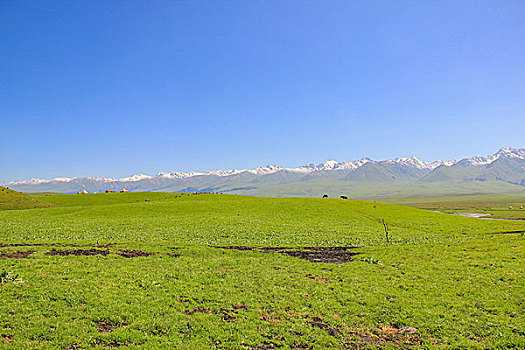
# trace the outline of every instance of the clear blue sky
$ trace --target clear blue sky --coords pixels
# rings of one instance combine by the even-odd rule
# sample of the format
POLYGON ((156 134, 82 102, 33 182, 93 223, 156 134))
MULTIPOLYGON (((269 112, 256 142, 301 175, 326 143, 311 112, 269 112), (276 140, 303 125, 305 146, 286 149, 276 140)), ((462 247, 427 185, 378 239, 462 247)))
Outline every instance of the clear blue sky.
POLYGON ((525 1, 236 1, 0 1, 0 181, 67 176, 127 176, 135 173, 242 168, 271 164, 294 166, 331 159, 346 161, 367 156, 377 160, 414 154, 426 161, 494 153, 500 146, 525 147, 525 1))

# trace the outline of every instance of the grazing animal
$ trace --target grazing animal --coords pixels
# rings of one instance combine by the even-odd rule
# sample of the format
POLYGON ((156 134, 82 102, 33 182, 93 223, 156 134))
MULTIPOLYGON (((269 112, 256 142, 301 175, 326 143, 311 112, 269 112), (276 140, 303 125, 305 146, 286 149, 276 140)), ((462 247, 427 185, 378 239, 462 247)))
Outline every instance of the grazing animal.
POLYGON ((106 190, 105 193, 113 193, 116 191, 112 190, 106 190))
POLYGON ((130 192, 126 189, 124 188, 120 190, 120 193, 130 192))
POLYGON ((325 194, 324 193, 323 198, 328 198, 328 196, 329 195, 325 194))
POLYGON ((85 190, 83 190, 79 192, 76 193, 79 194, 85 194, 89 193, 85 190))
POLYGON ((520 209, 524 209, 524 206, 520 206, 520 209))
POLYGON ((509 206, 509 209, 513 209, 513 207, 511 206, 509 206))
POLYGON ((341 195, 340 198, 343 199, 348 199, 348 197, 346 196, 341 195))

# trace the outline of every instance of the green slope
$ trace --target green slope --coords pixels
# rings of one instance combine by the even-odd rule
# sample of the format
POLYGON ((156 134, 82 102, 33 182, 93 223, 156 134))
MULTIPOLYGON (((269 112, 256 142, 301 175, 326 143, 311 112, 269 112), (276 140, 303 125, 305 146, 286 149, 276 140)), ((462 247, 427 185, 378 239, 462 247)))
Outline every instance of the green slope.
POLYGON ((29 196, 13 190, 5 188, 0 186, 0 210, 23 209, 44 208, 53 206, 45 201, 36 199, 29 196))

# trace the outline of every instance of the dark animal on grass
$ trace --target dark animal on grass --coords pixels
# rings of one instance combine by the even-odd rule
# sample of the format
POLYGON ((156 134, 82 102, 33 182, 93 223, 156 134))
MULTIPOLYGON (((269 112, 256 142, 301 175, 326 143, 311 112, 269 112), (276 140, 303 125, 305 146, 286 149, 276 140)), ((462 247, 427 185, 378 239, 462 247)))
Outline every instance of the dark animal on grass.
POLYGON ((340 196, 340 199, 348 199, 348 197, 346 196, 342 196, 344 195, 340 196))
POLYGON ((328 196, 329 195, 325 194, 324 193, 323 198, 328 198, 328 196))

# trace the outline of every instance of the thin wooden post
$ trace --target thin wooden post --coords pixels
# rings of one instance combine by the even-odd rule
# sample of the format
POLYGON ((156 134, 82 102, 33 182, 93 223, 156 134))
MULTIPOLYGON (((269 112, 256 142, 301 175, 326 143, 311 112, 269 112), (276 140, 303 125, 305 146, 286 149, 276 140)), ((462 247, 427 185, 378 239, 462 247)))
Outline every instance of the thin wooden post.
POLYGON ((385 230, 387 243, 391 243, 389 241, 389 239, 388 225, 389 224, 385 223, 384 219, 382 219, 382 223, 384 227, 385 230))

